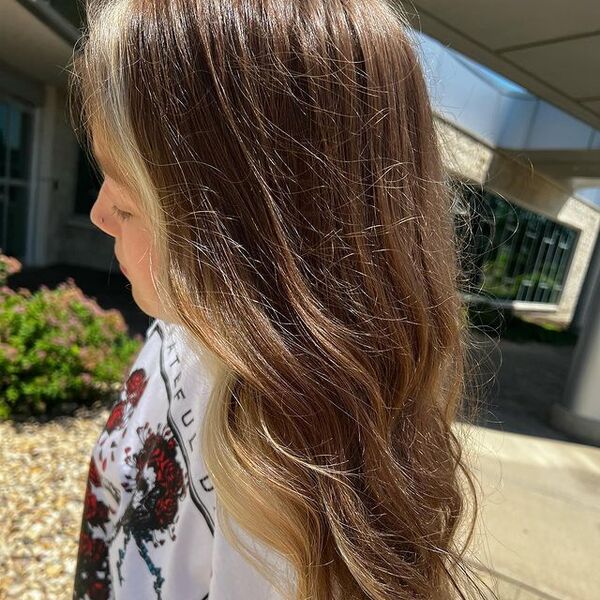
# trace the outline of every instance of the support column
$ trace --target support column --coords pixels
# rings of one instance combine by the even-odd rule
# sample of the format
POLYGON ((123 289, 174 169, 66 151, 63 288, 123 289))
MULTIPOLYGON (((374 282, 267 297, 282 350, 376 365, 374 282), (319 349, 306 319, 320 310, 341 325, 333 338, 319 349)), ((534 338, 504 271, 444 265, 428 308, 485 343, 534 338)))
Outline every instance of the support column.
POLYGON ((554 426, 582 442, 600 446, 600 277, 594 268, 589 273, 595 275, 594 280, 590 282, 590 292, 585 312, 585 321, 579 329, 579 337, 573 358, 564 394, 560 401, 554 404, 551 411, 551 421, 554 426))
POLYGON ((32 193, 30 206, 32 213, 30 223, 31 230, 33 234, 30 238, 29 261, 30 266, 44 266, 52 262, 52 257, 48 254, 49 239, 55 232, 49 230, 49 225, 54 183, 53 171, 54 167, 54 151, 57 107, 56 88, 46 84, 44 105, 38 110, 37 123, 34 141, 35 154, 34 158, 32 184, 32 193))

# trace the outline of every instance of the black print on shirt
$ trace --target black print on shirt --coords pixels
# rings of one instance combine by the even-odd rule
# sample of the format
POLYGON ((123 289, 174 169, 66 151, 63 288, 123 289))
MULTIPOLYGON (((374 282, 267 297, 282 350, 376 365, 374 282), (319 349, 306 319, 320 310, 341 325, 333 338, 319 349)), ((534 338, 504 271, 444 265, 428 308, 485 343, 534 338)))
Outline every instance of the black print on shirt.
POLYGON ((191 499, 202 515, 210 532, 214 536, 215 525, 213 515, 201 498, 197 483, 204 492, 212 491, 213 487, 200 482, 207 477, 206 473, 196 478, 187 450, 188 446, 192 449, 192 443, 196 435, 192 413, 192 409, 179 403, 187 397, 183 390, 175 384, 182 378, 179 370, 171 380, 167 371, 166 364, 171 369, 182 362, 176 352, 174 343, 168 343, 161 328, 154 328, 149 334, 157 333, 161 336, 160 370, 165 386, 169 407, 167 417, 167 422, 181 450, 190 482, 189 489, 191 499))

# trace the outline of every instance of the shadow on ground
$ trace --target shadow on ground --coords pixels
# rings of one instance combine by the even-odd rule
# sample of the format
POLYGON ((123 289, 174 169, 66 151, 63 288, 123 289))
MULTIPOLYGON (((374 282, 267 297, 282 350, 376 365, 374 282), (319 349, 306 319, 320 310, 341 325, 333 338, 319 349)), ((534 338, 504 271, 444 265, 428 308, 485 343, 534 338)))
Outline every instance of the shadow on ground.
MULTIPOLYGON (((470 359, 476 364, 475 388, 481 404, 479 418, 476 424, 499 430, 567 441, 577 441, 552 427, 549 416, 551 407, 563 394, 575 346, 558 346, 536 342, 521 343, 483 336, 479 331, 472 331, 473 346, 470 359)), ((44 268, 27 268, 9 278, 8 284, 13 290, 23 286, 35 292, 42 283, 53 289, 70 276, 87 296, 94 297, 103 309, 115 308, 121 311, 132 335, 138 333, 143 336, 152 319, 138 308, 131 295, 131 285, 123 273, 101 271, 68 265, 58 265, 44 268)))
POLYGON ((476 424, 498 430, 578 443, 575 438, 554 428, 550 420, 551 407, 561 399, 566 390, 568 376, 575 349, 575 345, 556 345, 534 341, 518 342, 485 336, 478 331, 472 331, 471 362, 476 364, 475 391, 481 403, 480 416, 476 424))

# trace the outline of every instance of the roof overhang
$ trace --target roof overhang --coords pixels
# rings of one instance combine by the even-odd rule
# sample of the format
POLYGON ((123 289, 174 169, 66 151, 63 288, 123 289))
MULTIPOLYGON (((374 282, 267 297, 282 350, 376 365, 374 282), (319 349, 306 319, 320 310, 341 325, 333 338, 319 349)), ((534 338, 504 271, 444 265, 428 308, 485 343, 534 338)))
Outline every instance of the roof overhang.
POLYGON ((1 0, 0 5, 0 61, 13 70, 38 82, 64 86, 68 79, 66 67, 72 55, 73 45, 79 35, 78 30, 47 5, 29 0, 1 0))
POLYGON ((560 0, 487 0, 412 0, 403 4, 411 22, 414 27, 522 86, 534 94, 600 130, 600 0, 577 0, 571 3, 560 0))

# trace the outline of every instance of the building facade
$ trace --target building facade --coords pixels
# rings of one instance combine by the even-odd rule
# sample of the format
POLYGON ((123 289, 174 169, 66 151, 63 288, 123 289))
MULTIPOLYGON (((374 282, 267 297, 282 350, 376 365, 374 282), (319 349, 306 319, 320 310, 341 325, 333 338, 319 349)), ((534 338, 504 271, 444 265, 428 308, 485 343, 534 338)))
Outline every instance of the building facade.
MULTIPOLYGON (((600 227, 600 213, 592 196, 582 197, 562 171, 545 168, 541 158, 533 169, 530 155, 552 148, 555 139, 570 140, 560 151, 574 153, 600 146, 600 133, 522 90, 516 90, 432 40, 420 36, 419 43, 427 73, 446 165, 457 185, 457 193, 465 201, 485 202, 495 209, 480 222, 491 257, 479 261, 474 285, 468 294, 511 307, 517 313, 542 316, 566 326, 573 321, 600 227)), ((71 1, 39 3, 30 0, 4 0, 0 5, 0 247, 5 253, 20 258, 26 268, 60 263, 108 270, 114 260, 113 241, 90 223, 89 214, 99 184, 73 133, 69 118, 67 70, 81 20, 71 1)))

